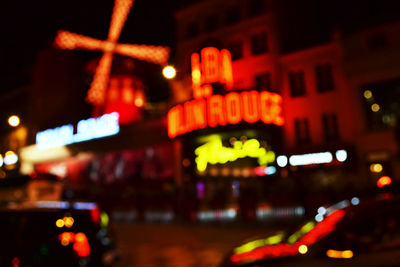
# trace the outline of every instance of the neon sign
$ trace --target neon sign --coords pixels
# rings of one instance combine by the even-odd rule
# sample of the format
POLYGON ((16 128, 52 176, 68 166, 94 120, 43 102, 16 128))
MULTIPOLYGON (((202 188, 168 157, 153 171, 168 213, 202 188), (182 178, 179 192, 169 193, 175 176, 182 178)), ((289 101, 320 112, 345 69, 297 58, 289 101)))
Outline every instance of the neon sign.
POLYGON ((206 47, 201 50, 201 63, 200 60, 200 55, 197 53, 193 53, 191 57, 192 76, 193 92, 194 98, 198 98, 205 97, 212 95, 212 88, 210 84, 219 82, 217 83, 225 84, 227 89, 231 89, 233 86, 232 63, 230 51, 223 49, 220 51, 216 48, 212 47, 206 47))
MULTIPOLYGON (((319 164, 328 164, 334 161, 333 153, 329 152, 319 152, 317 153, 312 153, 296 155, 292 155, 288 158, 286 155, 281 155, 277 157, 277 166, 284 168, 288 163, 292 166, 301 166, 319 164)), ((342 149, 341 150, 337 150, 335 154, 337 162, 343 162, 347 160, 347 151, 342 149)))
POLYGON ((171 138, 197 129, 201 129, 207 126, 211 127, 222 126, 229 124, 233 125, 244 121, 248 123, 254 123, 260 121, 266 124, 274 124, 280 126, 284 124, 284 119, 282 115, 282 97, 278 94, 265 91, 261 92, 255 91, 245 91, 240 93, 232 92, 225 95, 213 95, 207 98, 195 99, 176 106, 169 110, 167 118, 168 120, 168 136, 171 138))
POLYGON ((225 95, 213 95, 213 85, 216 83, 223 85, 226 90, 232 89, 233 85, 232 64, 231 56, 229 51, 225 49, 219 50, 213 47, 207 47, 202 49, 200 54, 196 53, 192 53, 191 60, 193 93, 194 99, 173 107, 168 111, 168 136, 172 138, 185 133, 198 129, 209 127, 223 126, 229 124, 237 124, 243 121, 249 123, 254 123, 261 121, 266 124, 274 124, 281 126, 285 123, 282 114, 282 97, 275 93, 265 91, 261 92, 255 91, 231 92, 225 95))
POLYGON ((272 151, 267 151, 265 148, 261 147, 259 141, 255 139, 250 139, 244 142, 240 141, 235 141, 232 147, 227 147, 223 146, 222 141, 220 136, 216 135, 209 136, 208 142, 202 145, 195 149, 195 154, 196 156, 195 160, 198 171, 205 171, 207 167, 208 163, 213 164, 224 164, 230 161, 231 162, 235 161, 240 158, 250 157, 251 158, 257 158, 260 165, 264 166, 275 161, 275 153, 272 151))
POLYGON ((116 112, 112 112, 114 113, 106 114, 97 118, 91 118, 84 120, 79 121, 77 125, 77 131, 74 135, 74 126, 70 124, 62 126, 52 129, 48 129, 44 131, 38 132, 36 135, 36 143, 38 147, 43 148, 48 148, 62 146, 70 144, 104 137, 114 135, 118 133, 120 129, 118 120, 120 115, 116 112))
POLYGON ((87 101, 95 105, 104 105, 105 99, 106 88, 108 84, 114 52, 122 55, 157 64, 164 65, 167 63, 170 49, 166 47, 146 45, 118 44, 117 42, 134 0, 115 0, 108 36, 108 40, 104 41, 66 31, 63 30, 59 31, 55 40, 55 46, 62 49, 77 49, 100 50, 104 51, 103 55, 100 60, 95 72, 94 77, 87 95, 87 101))

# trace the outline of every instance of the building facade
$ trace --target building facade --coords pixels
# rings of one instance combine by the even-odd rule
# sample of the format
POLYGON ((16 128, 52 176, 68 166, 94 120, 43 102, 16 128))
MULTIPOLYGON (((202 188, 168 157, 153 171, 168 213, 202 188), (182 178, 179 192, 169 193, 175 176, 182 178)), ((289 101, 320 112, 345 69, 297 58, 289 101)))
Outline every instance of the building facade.
MULTIPOLYGON (((190 58, 193 53, 200 53, 201 49, 209 46, 230 50, 232 58, 233 90, 239 92, 248 90, 267 91, 281 95, 284 122, 278 134, 277 161, 272 165, 277 168, 276 174, 261 176, 234 175, 235 165, 226 165, 217 171, 208 166, 213 174, 202 178, 187 166, 195 166, 194 149, 190 143, 212 133, 226 135, 229 130, 218 128, 210 131, 204 130, 176 139, 182 145, 182 176, 184 181, 197 181, 197 186, 209 197, 201 197, 200 203, 213 203, 213 198, 222 195, 221 183, 234 190, 224 193, 230 199, 229 203, 239 203, 239 187, 245 191, 247 186, 251 195, 255 196, 258 207, 301 203, 312 208, 325 202, 334 201, 356 194, 363 194, 376 186, 380 177, 389 175, 395 182, 399 176, 398 148, 395 129, 398 124, 398 102, 399 56, 397 31, 400 24, 395 22, 356 32, 344 33, 335 30, 329 40, 306 47, 298 48, 288 52, 284 50, 282 27, 280 17, 285 15, 276 2, 267 0, 229 1, 197 1, 176 11, 177 38, 176 51, 178 78, 173 89, 174 103, 182 103, 192 97, 192 87, 190 58), (286 163, 278 162, 279 155, 285 159, 286 163), (305 162, 294 162, 300 155, 305 162)), ((250 137, 257 138, 272 132, 267 126, 261 125, 250 137)), ((240 134, 256 128, 251 125, 242 125, 240 134)))

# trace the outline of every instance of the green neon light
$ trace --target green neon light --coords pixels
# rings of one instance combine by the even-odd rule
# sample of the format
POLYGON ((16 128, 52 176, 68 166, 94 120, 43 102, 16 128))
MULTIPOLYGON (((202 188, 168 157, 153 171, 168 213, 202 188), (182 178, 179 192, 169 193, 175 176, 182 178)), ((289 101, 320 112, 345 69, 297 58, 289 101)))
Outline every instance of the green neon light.
POLYGON ((100 223, 102 228, 107 228, 109 224, 109 217, 106 212, 102 211, 104 212, 101 212, 100 217, 100 223))
POLYGON ((276 235, 272 236, 265 239, 260 239, 249 242, 234 249, 234 253, 237 254, 248 252, 260 247, 268 245, 273 245, 277 244, 281 242, 284 236, 283 233, 279 233, 276 235))
POLYGON ((228 162, 228 161, 233 162, 240 158, 250 157, 253 158, 257 158, 260 166, 264 166, 275 161, 275 153, 272 151, 267 151, 265 148, 261 147, 259 141, 255 139, 250 139, 244 142, 240 141, 235 141, 232 147, 223 147, 221 137, 217 135, 212 135, 207 138, 209 140, 204 144, 195 149, 195 151, 197 168, 200 172, 206 170, 208 163, 213 164, 224 164, 228 162))
POLYGON ((315 222, 314 221, 310 221, 301 227, 301 229, 296 232, 290 236, 289 235, 288 242, 288 243, 292 244, 294 243, 307 233, 312 229, 314 228, 315 224, 315 222))

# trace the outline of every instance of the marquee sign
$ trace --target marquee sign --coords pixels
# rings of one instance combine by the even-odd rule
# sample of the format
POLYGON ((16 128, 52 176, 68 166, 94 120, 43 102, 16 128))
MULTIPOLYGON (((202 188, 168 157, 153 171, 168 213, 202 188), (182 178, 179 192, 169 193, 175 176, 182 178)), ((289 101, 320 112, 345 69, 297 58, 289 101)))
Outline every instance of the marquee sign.
POLYGON ((280 126, 284 125, 284 119, 282 115, 282 97, 278 94, 266 91, 248 91, 234 92, 232 91, 225 95, 213 95, 213 85, 216 83, 223 85, 227 91, 232 89, 233 83, 232 69, 230 52, 224 49, 220 51, 213 47, 208 47, 201 50, 201 63, 199 54, 195 53, 191 56, 193 93, 194 99, 175 106, 170 109, 167 116, 168 128, 168 137, 173 138, 182 134, 207 127, 223 126, 229 124, 234 125, 241 122, 254 123, 261 121, 266 124, 274 124, 280 126))
POLYGON ((44 131, 38 132, 36 135, 36 143, 39 148, 48 148, 62 146, 74 143, 105 137, 114 135, 118 133, 120 129, 118 120, 120 115, 116 112, 112 112, 114 113, 106 114, 97 118, 91 118, 84 120, 79 121, 77 125, 77 130, 74 134, 74 126, 70 124, 62 126, 52 129, 48 129, 44 131))
POLYGON ((232 147, 227 147, 223 146, 221 137, 217 135, 212 135, 206 143, 202 145, 195 149, 195 153, 196 157, 195 159, 197 170, 201 171, 205 171, 207 167, 208 163, 213 164, 224 164, 228 162, 233 162, 240 158, 248 157, 257 159, 260 166, 264 166, 275 161, 275 153, 272 151, 267 151, 265 148, 261 147, 260 142, 256 139, 250 139, 243 142, 241 141, 235 141, 232 147))

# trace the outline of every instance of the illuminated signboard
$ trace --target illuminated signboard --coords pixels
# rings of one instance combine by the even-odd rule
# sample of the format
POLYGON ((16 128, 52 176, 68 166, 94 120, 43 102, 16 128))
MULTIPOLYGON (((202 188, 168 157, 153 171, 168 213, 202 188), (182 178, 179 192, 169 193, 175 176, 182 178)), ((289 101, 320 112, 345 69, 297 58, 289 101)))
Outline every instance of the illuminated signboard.
MULTIPOLYGON (((296 155, 292 155, 288 158, 286 155, 281 155, 277 157, 277 165, 280 167, 285 167, 289 161, 290 166, 302 166, 320 164, 327 164, 333 162, 334 158, 332 152, 319 152, 317 153, 312 153, 296 155)), ((346 161, 348 156, 346 150, 342 149, 341 150, 337 150, 335 154, 337 162, 342 162, 346 161)))
POLYGON ((208 141, 204 144, 195 149, 195 153, 196 157, 195 159, 197 170, 201 171, 205 171, 207 167, 208 163, 213 164, 224 164, 228 162, 233 162, 240 158, 248 157, 257 159, 260 166, 264 166, 275 161, 275 153, 272 151, 267 151, 265 148, 261 147, 259 141, 255 139, 249 139, 244 142, 240 141, 236 141, 233 143, 233 147, 227 147, 223 146, 221 137, 218 135, 213 135, 208 138, 208 141))
POLYGON ((282 99, 280 95, 265 91, 261 92, 255 91, 244 91, 240 93, 234 91, 225 95, 213 95, 207 98, 196 99, 185 103, 181 105, 174 106, 168 113, 168 134, 170 138, 198 129, 209 127, 223 126, 229 124, 233 125, 244 121, 248 123, 254 123, 260 121, 267 124, 275 124, 280 126, 284 124, 281 105, 282 99))
POLYGON ((233 86, 233 80, 232 69, 231 56, 229 51, 223 48, 220 52, 217 48, 212 47, 208 47, 201 50, 201 63, 200 60, 200 55, 197 53, 193 53, 191 57, 192 77, 193 90, 193 94, 194 98, 198 98, 205 97, 212 95, 212 88, 210 84, 215 83, 225 84, 227 89, 231 89, 233 86))
POLYGON ((38 147, 43 148, 48 148, 61 146, 70 144, 104 137, 114 135, 118 133, 120 129, 118 120, 119 118, 119 114, 115 112, 101 116, 97 118, 91 118, 84 120, 79 121, 77 125, 77 131, 78 132, 74 133, 74 126, 70 124, 62 126, 52 129, 48 129, 44 131, 38 132, 36 135, 36 143, 38 147))
POLYGON ((168 124, 168 137, 173 138, 182 134, 207 127, 223 126, 229 124, 233 125, 241 122, 254 123, 261 121, 266 124, 274 124, 280 126, 284 125, 284 119, 282 115, 282 97, 278 94, 266 91, 259 92, 254 90, 250 91, 232 92, 232 91, 225 95, 213 95, 213 84, 217 83, 223 86, 227 90, 232 89, 233 85, 232 66, 230 52, 224 49, 220 51, 216 48, 212 47, 208 47, 201 50, 201 56, 195 52, 191 57, 193 93, 194 99, 175 106, 170 109, 167 116, 168 124))

